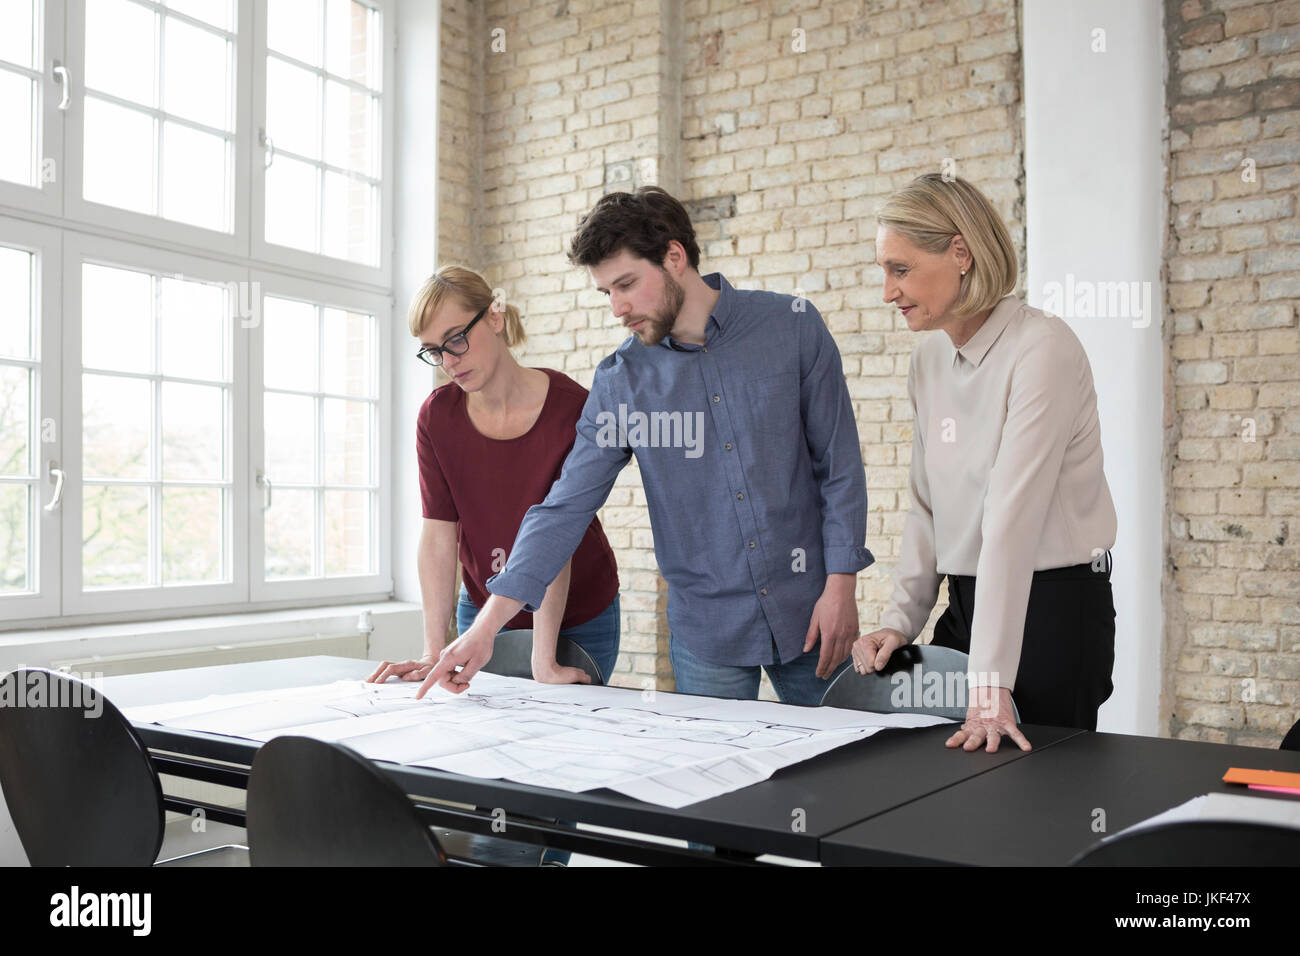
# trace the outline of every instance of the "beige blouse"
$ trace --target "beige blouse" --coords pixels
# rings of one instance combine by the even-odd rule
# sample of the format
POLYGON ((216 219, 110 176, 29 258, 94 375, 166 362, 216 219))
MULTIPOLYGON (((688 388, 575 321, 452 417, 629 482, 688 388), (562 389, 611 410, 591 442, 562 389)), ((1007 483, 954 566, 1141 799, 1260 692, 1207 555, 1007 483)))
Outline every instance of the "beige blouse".
POLYGON ((1104 473, 1096 399, 1090 365, 1079 341, 1065 321, 1031 307, 1010 295, 1003 297, 971 339, 957 350, 946 332, 930 333, 913 352, 908 383, 915 421, 909 484, 913 505, 906 519, 890 605, 880 622, 914 640, 929 619, 943 575, 973 575, 977 578, 969 664, 970 682, 1014 688, 1033 571, 1086 563, 1115 544, 1116 516, 1104 473))

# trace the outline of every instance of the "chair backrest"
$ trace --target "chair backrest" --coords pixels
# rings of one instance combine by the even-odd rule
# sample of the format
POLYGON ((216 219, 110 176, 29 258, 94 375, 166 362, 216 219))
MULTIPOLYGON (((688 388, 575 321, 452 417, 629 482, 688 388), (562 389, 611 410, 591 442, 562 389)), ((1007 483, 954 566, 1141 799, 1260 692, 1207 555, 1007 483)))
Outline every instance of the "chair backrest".
POLYGON ((1235 821, 1198 820, 1155 825, 1119 835, 1090 847, 1072 861, 1074 866, 1295 866, 1300 857, 1300 829, 1267 824, 1235 821))
POLYGON ((249 778, 246 813, 251 866, 438 866, 447 862, 444 853, 407 794, 371 761, 343 745, 297 736, 280 736, 259 747, 249 778))
MULTIPOLYGON (((885 713, 912 713, 939 716, 960 721, 965 719, 969 697, 966 677, 969 655, 951 648, 920 644, 909 644, 894 650, 883 671, 861 675, 851 666, 844 668, 825 691, 820 705, 885 713)), ((1020 716, 1012 701, 1017 720, 1020 716)))
MULTIPOLYGON (((532 678, 531 660, 533 633, 531 629, 500 631, 495 638, 493 655, 481 670, 498 675, 525 678, 532 678)), ((560 636, 557 640, 556 660, 562 666, 571 666, 584 671, 591 678, 592 685, 603 684, 603 677, 598 666, 588 652, 572 640, 560 636)))
POLYGON ((12 671, 0 678, 0 788, 31 866, 148 866, 154 864, 162 844, 164 823, 161 785, 146 748, 136 731, 111 702, 90 684, 51 670, 35 668, 12 671))
POLYGON ((1300 719, 1292 727, 1280 743, 1279 748, 1283 750, 1300 751, 1300 719))

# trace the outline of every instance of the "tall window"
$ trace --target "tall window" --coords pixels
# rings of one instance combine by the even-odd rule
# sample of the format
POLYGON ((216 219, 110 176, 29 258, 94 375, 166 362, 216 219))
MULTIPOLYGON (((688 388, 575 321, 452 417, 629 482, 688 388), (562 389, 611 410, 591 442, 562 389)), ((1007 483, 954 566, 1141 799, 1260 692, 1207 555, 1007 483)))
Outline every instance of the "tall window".
POLYGON ((376 445, 378 414, 375 367, 375 316, 269 296, 264 304, 264 437, 266 471, 262 483, 268 492, 265 513, 266 580, 370 573, 374 562, 374 519, 377 514, 376 445))
POLYGON ((235 73, 234 60, 233 6, 230 2, 153 4, 141 0, 98 0, 85 4, 84 199, 225 232, 232 231, 234 197, 233 181, 235 73), (207 20, 193 18, 180 12, 199 7, 207 20))
POLYGON ((0 139, 0 179, 28 186, 37 185, 39 173, 40 137, 39 86, 43 78, 40 68, 40 5, 33 0, 3 0, 0 4, 0 127, 4 132, 0 139))
POLYGON ((29 594, 38 588, 34 564, 36 533, 34 522, 38 474, 38 452, 34 447, 34 429, 38 407, 36 385, 39 366, 36 349, 35 304, 35 255, 26 250, 0 245, 0 595, 29 594))
POLYGON ((0 0, 0 313, 0 623, 221 608, 275 601, 375 596, 391 590, 385 523, 388 508, 386 359, 391 293, 389 118, 393 36, 384 0, 0 0))
POLYGON ((265 139, 267 153, 265 172, 265 241, 366 264, 379 263, 380 127, 380 92, 379 17, 375 10, 353 0, 283 0, 268 7, 266 56, 265 139))
POLYGON ((230 489, 230 335, 225 291, 221 286, 85 262, 82 268, 82 583, 87 589, 229 581, 230 489))

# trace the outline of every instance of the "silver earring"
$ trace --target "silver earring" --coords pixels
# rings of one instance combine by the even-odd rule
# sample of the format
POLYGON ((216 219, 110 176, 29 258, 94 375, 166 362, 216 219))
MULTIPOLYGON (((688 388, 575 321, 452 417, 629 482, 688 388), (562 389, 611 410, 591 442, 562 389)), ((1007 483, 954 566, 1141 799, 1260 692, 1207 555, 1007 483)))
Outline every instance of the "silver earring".
POLYGON ((966 273, 966 270, 962 270, 960 275, 964 277, 966 273))

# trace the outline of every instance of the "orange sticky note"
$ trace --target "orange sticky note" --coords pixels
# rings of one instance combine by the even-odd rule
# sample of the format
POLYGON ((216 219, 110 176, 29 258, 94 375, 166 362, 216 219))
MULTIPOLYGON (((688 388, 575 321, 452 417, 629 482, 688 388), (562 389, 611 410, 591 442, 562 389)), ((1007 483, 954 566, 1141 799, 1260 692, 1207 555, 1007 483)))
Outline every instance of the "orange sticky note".
POLYGON ((1224 776, 1223 781, 1227 783, 1246 784, 1255 784, 1279 787, 1300 787, 1300 773, 1263 770, 1255 770, 1240 768, 1230 768, 1224 776))

